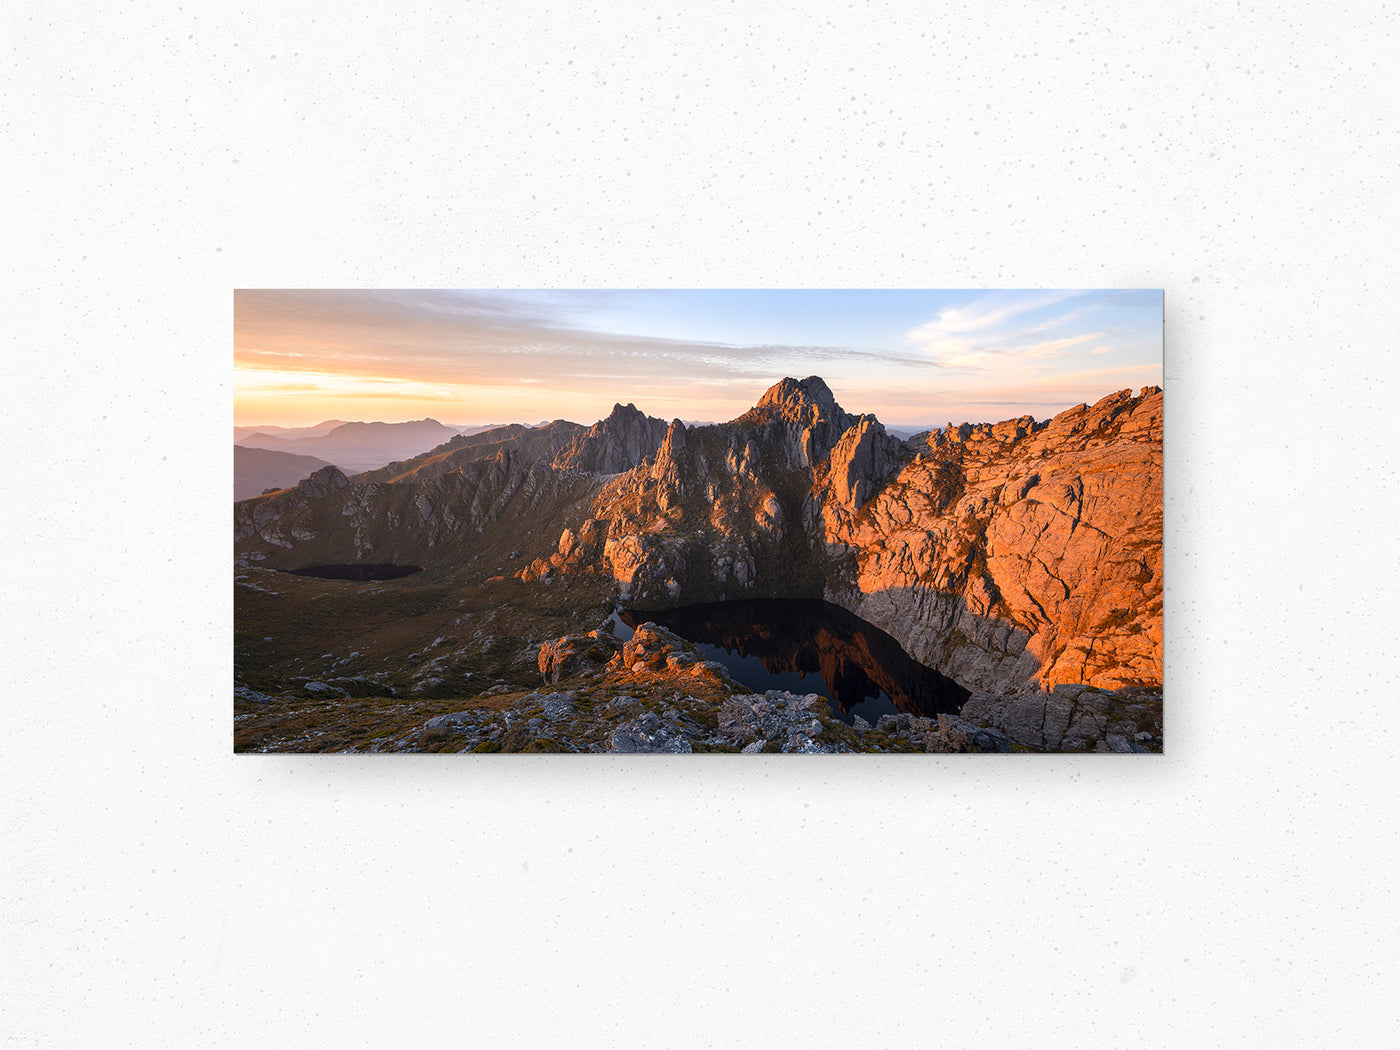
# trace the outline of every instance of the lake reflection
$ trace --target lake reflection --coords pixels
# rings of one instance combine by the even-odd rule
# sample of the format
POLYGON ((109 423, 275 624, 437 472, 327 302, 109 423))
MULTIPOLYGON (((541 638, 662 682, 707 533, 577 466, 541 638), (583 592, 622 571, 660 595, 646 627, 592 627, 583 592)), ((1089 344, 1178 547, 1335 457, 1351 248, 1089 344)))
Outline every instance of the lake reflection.
POLYGON ((957 712, 970 694, 950 678, 911 659, 892 636, 836 606, 821 601, 773 599, 723 602, 662 611, 619 610, 618 619, 630 628, 651 620, 699 646, 708 658, 722 662, 737 681, 758 692, 779 688, 798 693, 821 692, 833 700, 837 715, 849 724, 857 714, 873 723, 883 714, 901 711, 925 716, 957 712), (804 679, 819 675, 824 688, 804 679))

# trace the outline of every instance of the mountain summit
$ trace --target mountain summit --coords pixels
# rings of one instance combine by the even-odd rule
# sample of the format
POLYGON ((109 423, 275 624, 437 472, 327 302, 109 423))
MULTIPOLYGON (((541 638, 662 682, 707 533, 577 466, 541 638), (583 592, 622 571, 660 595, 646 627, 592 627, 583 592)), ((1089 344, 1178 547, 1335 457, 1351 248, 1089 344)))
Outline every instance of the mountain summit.
POLYGON ((837 421, 846 417, 827 384, 820 376, 810 376, 802 380, 786 378, 769 388, 762 396, 749 414, 779 418, 788 422, 807 424, 824 421, 837 421))
POLYGON ((664 421, 644 414, 632 404, 623 405, 618 403, 608 416, 575 438, 555 459, 555 466, 560 469, 584 471, 601 474, 613 474, 632 469, 655 452, 666 435, 667 425, 664 421))

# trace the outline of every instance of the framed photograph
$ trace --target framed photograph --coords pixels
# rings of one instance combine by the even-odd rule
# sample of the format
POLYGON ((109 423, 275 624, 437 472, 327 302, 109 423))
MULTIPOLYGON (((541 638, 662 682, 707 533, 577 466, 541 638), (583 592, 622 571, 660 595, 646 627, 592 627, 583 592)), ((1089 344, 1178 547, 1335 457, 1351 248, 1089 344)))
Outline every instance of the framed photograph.
POLYGON ((243 290, 235 293, 234 735, 237 752, 695 754, 1162 752, 1162 292, 1154 290, 900 290, 243 290))

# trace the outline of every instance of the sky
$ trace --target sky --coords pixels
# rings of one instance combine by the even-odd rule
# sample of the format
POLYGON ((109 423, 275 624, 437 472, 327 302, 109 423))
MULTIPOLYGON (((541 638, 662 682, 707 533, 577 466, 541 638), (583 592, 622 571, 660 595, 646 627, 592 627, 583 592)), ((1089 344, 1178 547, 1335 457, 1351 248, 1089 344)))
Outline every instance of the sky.
POLYGON ((452 426, 562 419, 591 424, 621 401, 656 417, 722 422, 739 416, 779 379, 821 375, 848 412, 874 414, 889 426, 994 421, 1029 414, 1039 419, 1118 390, 1162 382, 1162 293, 1157 290, 240 290, 235 292, 235 425, 303 426, 330 419, 394 422, 428 417, 452 426))

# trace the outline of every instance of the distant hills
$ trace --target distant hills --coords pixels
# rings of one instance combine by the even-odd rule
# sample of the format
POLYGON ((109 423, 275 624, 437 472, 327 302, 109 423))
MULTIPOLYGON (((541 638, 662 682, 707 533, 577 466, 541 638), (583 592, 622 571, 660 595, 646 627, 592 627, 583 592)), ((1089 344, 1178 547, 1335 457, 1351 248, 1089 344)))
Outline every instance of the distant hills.
POLYGON ((234 445, 234 501, 259 495, 269 488, 280 489, 290 487, 313 472, 331 464, 312 456, 234 445))
POLYGON ((328 421, 315 427, 284 430, 266 427, 239 436, 236 429, 236 444, 244 447, 284 452, 316 457, 352 473, 373 469, 418 455, 446 442, 460 433, 459 429, 447 427, 432 418, 401 423, 328 421))
POLYGON ((524 430, 519 424, 445 425, 433 419, 396 423, 329 420, 307 427, 235 426, 235 501, 262 494, 268 488, 287 488, 324 466, 333 465, 350 474, 373 470, 422 455, 458 437, 465 438, 508 427, 524 430))
POLYGON ((936 426, 927 426, 923 427, 913 426, 886 426, 886 432, 899 438, 902 440, 907 441, 918 434, 941 429, 936 426))
POLYGON ((260 434, 285 439, 296 439, 322 436, 349 421, 341 420, 327 420, 313 426, 288 428, 268 425, 252 426, 238 426, 234 428, 235 442, 241 442, 244 438, 260 434))

